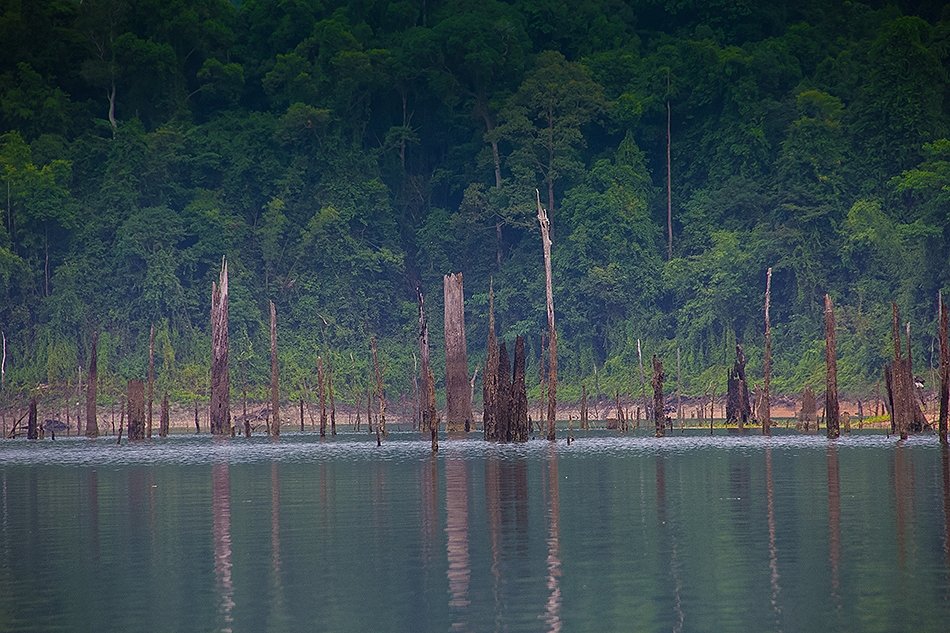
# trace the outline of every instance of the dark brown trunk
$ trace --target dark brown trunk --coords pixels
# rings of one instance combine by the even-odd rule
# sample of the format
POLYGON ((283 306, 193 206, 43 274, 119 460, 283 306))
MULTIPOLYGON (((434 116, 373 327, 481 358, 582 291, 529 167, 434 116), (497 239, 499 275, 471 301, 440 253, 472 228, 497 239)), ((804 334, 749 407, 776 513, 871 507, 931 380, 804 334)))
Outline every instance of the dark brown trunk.
POLYGON ((653 416, 655 427, 655 437, 663 437, 665 434, 665 421, 664 417, 665 409, 664 404, 663 383, 665 377, 661 360, 654 353, 652 360, 653 377, 651 382, 654 394, 653 411, 653 416))
POLYGON ((37 401, 35 397, 32 397, 29 403, 27 440, 35 440, 39 438, 38 418, 37 409, 37 401))
POLYGON ((728 372, 725 419, 727 423, 737 423, 740 430, 744 429, 751 416, 751 407, 747 380, 745 371, 746 361, 741 345, 736 344, 736 356, 733 368, 728 372))
POLYGON ((144 386, 142 381, 138 380, 132 380, 128 382, 128 423, 127 438, 131 441, 144 439, 145 433, 145 417, 144 386))
POLYGON ((770 295, 772 268, 770 267, 767 271, 764 314, 765 328, 765 345, 763 365, 764 371, 764 380, 760 414, 763 435, 771 435, 770 387, 771 379, 771 341, 770 318, 770 295))
POLYGON ((377 439, 381 435, 386 438, 387 434, 385 416, 386 410, 386 403, 384 393, 383 372, 379 361, 376 338, 372 336, 371 341, 371 347, 376 383, 376 394, 379 404, 379 418, 377 424, 377 439))
POLYGON ((333 385, 333 374, 332 365, 328 367, 327 378, 327 388, 330 404, 330 428, 331 436, 336 436, 335 411, 335 399, 333 385))
MULTIPOLYGON (((230 392, 229 371, 228 312, 229 299, 228 286, 228 271, 227 262, 223 258, 218 284, 212 284, 212 316, 211 320, 212 344, 210 423, 211 434, 222 435, 230 434, 231 421, 229 405, 230 392)), ((133 440, 130 426, 129 438, 133 440)))
POLYGON ((519 335, 516 339, 514 357, 514 363, 511 396, 511 403, 512 411, 511 415, 512 435, 512 440, 516 442, 526 442, 530 434, 528 418, 528 402, 526 392, 526 342, 524 336, 519 335))
POLYGON ((802 408, 799 416, 802 429, 807 432, 810 430, 811 424, 816 421, 817 409, 816 399, 813 391, 810 387, 806 387, 803 392, 802 399, 802 408))
POLYGON ((582 383, 582 393, 580 417, 580 425, 582 430, 589 430, 588 411, 588 401, 586 385, 582 383))
POLYGON ((433 453, 438 452, 438 434, 439 422, 436 409, 435 397, 434 378, 431 367, 428 326, 424 306, 424 298, 421 288, 417 288, 417 296, 419 311, 419 330, 418 337, 420 353, 422 381, 422 402, 420 403, 422 424, 423 431, 429 433, 431 441, 431 449, 433 453))
POLYGON ((940 377, 938 427, 940 440, 947 444, 948 428, 948 406, 950 406, 950 343, 948 343, 948 310, 941 297, 939 304, 939 324, 938 333, 940 349, 940 358, 939 373, 940 377))
MULTIPOLYGON (((641 388, 641 395, 643 414, 645 418, 649 416, 649 407, 645 387, 645 372, 642 357, 641 341, 638 337, 637 341, 638 363, 641 388)), ((640 423, 640 417, 638 413, 637 418, 637 429, 639 429, 640 423)))
POLYGON ((320 410, 320 437, 326 437, 327 419, 326 394, 325 378, 322 357, 318 357, 317 365, 318 383, 318 399, 320 410))
MULTIPOLYGON (((557 335, 555 323, 554 302, 553 298, 551 225, 547 213, 541 205, 539 193, 536 189, 538 218, 540 227, 544 257, 546 298, 546 307, 548 331, 548 378, 547 382, 548 396, 547 419, 547 438, 550 442, 555 440, 557 375, 557 335)), ((549 179, 549 208, 554 214, 553 199, 553 182, 549 179)))
POLYGON ((147 438, 152 438, 153 407, 154 391, 154 367, 155 345, 155 328, 153 323, 150 327, 148 368, 146 402, 146 428, 145 433, 147 438))
POLYGON ((276 437, 280 435, 280 423, 279 408, 280 404, 279 381, 279 371, 277 337, 277 317, 275 304, 271 301, 269 302, 270 320, 271 380, 271 406, 272 420, 270 426, 270 434, 276 437))
POLYGON ((500 442, 511 442, 511 403, 512 387, 510 378, 511 374, 511 367, 507 350, 506 344, 503 340, 499 345, 497 370, 498 376, 498 386, 496 406, 496 440, 500 442))
POLYGON ((826 379, 825 402, 826 435, 830 439, 837 439, 840 435, 840 418, 837 388, 836 351, 835 332, 835 321, 832 302, 830 297, 827 293, 824 298, 825 308, 825 341, 826 379))
POLYGON ((86 396, 86 421, 85 436, 92 438, 98 437, 99 433, 97 417, 97 387, 98 383, 97 358, 98 333, 93 333, 92 337, 88 375, 88 382, 86 396))
POLYGON ((677 346, 677 402, 676 406, 677 416, 677 423, 682 433, 684 430, 684 421, 682 401, 681 365, 680 348, 677 346))
POLYGON ((450 432, 459 432, 471 426, 472 412, 471 394, 467 366, 467 358, 464 315, 464 299, 463 278, 461 273, 444 275, 444 325, 446 360, 446 429, 450 432))
POLYGON ((169 406, 168 395, 167 390, 163 395, 161 406, 159 435, 164 438, 168 436, 170 423, 169 406))
POLYGON ((488 335, 486 347, 486 363, 483 375, 483 435, 485 440, 492 441, 496 440, 496 420, 498 389, 498 346, 495 331, 493 282, 490 281, 489 298, 489 316, 488 335))

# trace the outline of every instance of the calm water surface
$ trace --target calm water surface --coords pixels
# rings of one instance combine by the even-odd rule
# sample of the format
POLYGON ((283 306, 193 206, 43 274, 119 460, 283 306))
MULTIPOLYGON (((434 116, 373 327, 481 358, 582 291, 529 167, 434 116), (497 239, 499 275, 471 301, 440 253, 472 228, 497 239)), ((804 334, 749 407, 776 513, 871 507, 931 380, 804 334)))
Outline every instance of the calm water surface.
POLYGON ((416 434, 396 433, 379 449, 367 435, 345 434, 323 441, 310 434, 220 441, 182 436, 132 445, 72 438, 36 443, 0 441, 0 631, 947 631, 950 623, 950 455, 930 436, 899 443, 880 435, 856 435, 831 443, 817 436, 681 436, 662 439, 591 432, 570 445, 534 440, 525 445, 495 446, 475 438, 443 441, 437 458, 416 434))

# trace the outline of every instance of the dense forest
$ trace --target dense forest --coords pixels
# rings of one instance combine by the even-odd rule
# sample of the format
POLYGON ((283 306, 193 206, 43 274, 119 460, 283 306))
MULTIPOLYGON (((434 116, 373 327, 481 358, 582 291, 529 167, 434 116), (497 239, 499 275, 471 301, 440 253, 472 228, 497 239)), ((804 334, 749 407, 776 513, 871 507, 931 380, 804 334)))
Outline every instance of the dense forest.
POLYGON ((98 330, 101 398, 110 399, 124 380, 145 374, 150 325, 157 326, 158 382, 180 399, 206 393, 208 379, 210 295, 224 255, 230 264, 231 380, 263 394, 269 373, 268 301, 278 306, 282 385, 288 396, 313 385, 317 356, 331 361, 345 402, 369 383, 369 337, 378 337, 390 398, 410 393, 417 333, 416 285, 426 293, 438 383, 442 386, 442 275, 464 273, 470 367, 484 361, 489 282, 493 282, 500 336, 527 335, 535 384, 545 315, 542 252, 535 207, 536 189, 552 220, 561 400, 577 399, 583 382, 608 392, 637 390, 637 344, 675 368, 679 348, 686 393, 724 385, 736 341, 744 343, 753 382, 761 379, 765 272, 772 266, 773 392, 792 393, 823 378, 822 297, 830 292, 838 312, 839 383, 845 395, 872 393, 889 352, 890 304, 895 300, 912 327, 915 370, 929 383, 939 290, 950 295, 950 9, 943 2, 688 0, 0 0, 0 207, 0 326, 6 338, 6 397, 44 385, 66 389, 76 381, 98 330), (667 232, 667 132, 669 128, 672 235, 667 232))

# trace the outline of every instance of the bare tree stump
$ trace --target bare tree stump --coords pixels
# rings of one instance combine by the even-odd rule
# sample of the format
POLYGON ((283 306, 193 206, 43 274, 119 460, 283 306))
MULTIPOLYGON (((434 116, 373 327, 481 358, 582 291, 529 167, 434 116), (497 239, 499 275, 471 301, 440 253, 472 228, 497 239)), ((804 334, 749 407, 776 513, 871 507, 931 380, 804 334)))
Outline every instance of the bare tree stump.
POLYGON ((740 430, 744 429, 751 416, 751 409, 748 386, 745 372, 746 358, 740 344, 736 344, 736 356, 734 364, 728 374, 726 404, 726 423, 737 423, 740 430))
POLYGON ((164 438, 168 436, 170 423, 169 409, 168 392, 164 392, 161 404, 159 433, 160 437, 164 438))
POLYGON ((326 394, 325 378, 322 357, 318 357, 317 363, 318 383, 318 399, 320 410, 320 437, 326 437, 327 419, 326 394))
POLYGON ((528 417, 528 402, 526 392, 526 344, 524 336, 516 336, 514 358, 513 377, 511 391, 511 416, 510 420, 512 431, 512 441, 519 442, 527 442, 530 432, 528 417))
POLYGON ((582 430, 589 430, 588 413, 588 400, 586 384, 582 384, 582 396, 581 400, 580 425, 582 430))
POLYGON ((446 361, 446 429, 450 432, 466 430, 471 426, 472 414, 465 333, 463 277, 461 273, 444 275, 444 322, 446 361))
MULTIPOLYGON (((230 401, 228 321, 228 269, 226 259, 222 258, 222 264, 218 284, 212 284, 212 315, 211 320, 212 342, 210 423, 211 434, 222 435, 230 434, 231 421, 229 399, 230 401)), ((133 439, 130 419, 129 439, 133 439)))
POLYGON ((99 433, 97 418, 97 387, 98 383, 97 358, 98 332, 92 334, 87 390, 86 395, 86 424, 85 433, 86 437, 93 438, 98 437, 99 433))
POLYGON ((422 380, 422 396, 423 400, 420 404, 422 424, 423 429, 429 432, 431 440, 431 449, 433 453, 438 452, 438 431, 439 423, 436 409, 435 398, 434 377, 431 369, 429 339, 428 329, 424 306, 424 298, 421 288, 417 287, 417 294, 419 313, 419 331, 418 338, 420 353, 422 380))
POLYGON ((489 297, 489 315, 488 336, 486 346, 486 362, 483 374, 483 436, 485 440, 495 441, 497 437, 496 422, 498 387, 498 347, 495 330, 493 282, 490 282, 489 297))
POLYGON ((335 410, 335 401, 333 385, 333 372, 332 365, 328 366, 327 379, 327 388, 330 404, 330 424, 331 436, 336 436, 335 410))
POLYGON ((278 347, 277 344, 277 317, 275 304, 271 301, 269 302, 270 322, 270 349, 271 353, 270 357, 271 371, 271 403, 272 421, 270 425, 270 434, 275 437, 279 437, 281 427, 279 410, 280 406, 279 377, 278 347))
POLYGON ((664 417, 665 409, 664 404, 663 383, 665 377, 661 361, 655 353, 652 358, 653 377, 651 382, 654 394, 653 413, 655 428, 655 437, 663 437, 665 434, 665 422, 664 417))
POLYGON ((27 436, 27 440, 35 440, 39 439, 38 415, 37 412, 37 401, 36 397, 32 397, 29 402, 27 436))
POLYGON ((840 416, 837 389, 836 351, 835 330, 835 321, 832 301, 829 295, 825 294, 824 300, 825 306, 824 314, 825 318, 825 341, 826 379, 825 402, 826 436, 830 439, 837 439, 840 435, 840 416))
POLYGON ((503 340, 499 345, 498 358, 498 388, 496 404, 496 440, 503 443, 511 441, 511 435, 512 393, 510 376, 512 375, 506 344, 503 340))
POLYGON ((145 417, 144 386, 142 380, 132 380, 128 382, 128 419, 127 438, 131 441, 144 439, 145 435, 145 417))
POLYGON ((386 409, 386 403, 384 393, 383 372, 379 361, 376 337, 371 337, 371 350, 373 361, 376 383, 376 394, 379 404, 379 418, 377 424, 377 440, 381 435, 385 438, 387 434, 385 417, 386 409))
POLYGON ((764 375, 764 381, 760 412, 759 413, 761 420, 763 435, 771 435, 771 427, 770 389, 771 379, 771 367, 772 363, 771 352, 770 306, 770 294, 771 286, 772 268, 768 267, 766 277, 766 286, 764 310, 765 336, 765 344, 763 365, 764 375))

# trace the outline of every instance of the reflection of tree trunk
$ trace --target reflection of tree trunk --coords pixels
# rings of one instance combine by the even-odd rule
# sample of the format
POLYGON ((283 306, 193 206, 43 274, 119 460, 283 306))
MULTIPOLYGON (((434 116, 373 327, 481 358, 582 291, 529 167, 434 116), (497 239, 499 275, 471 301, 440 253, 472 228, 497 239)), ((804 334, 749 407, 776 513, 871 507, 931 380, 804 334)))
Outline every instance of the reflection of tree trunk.
POLYGON ((893 467, 894 473, 892 478, 894 482, 896 519, 896 538, 898 549, 898 558, 899 568, 903 572, 905 568, 907 544, 912 542, 912 531, 910 523, 913 516, 912 502, 913 484, 909 456, 905 454, 906 446, 901 442, 895 448, 893 467))
POLYGON ((467 354, 465 330, 463 277, 461 273, 444 275, 444 324, 446 359, 446 431, 453 432, 470 429, 472 420, 472 407, 467 366, 467 354))
POLYGON ((468 492, 467 461, 463 459, 448 459, 445 463, 446 491, 446 516, 447 554, 448 564, 447 575, 450 597, 449 606, 458 621, 453 624, 453 629, 466 629, 465 612, 470 605, 469 588, 471 573, 469 554, 468 492))
POLYGON ((829 444, 827 448, 828 499, 829 515, 829 558, 831 569, 831 596, 836 605, 840 608, 839 577, 840 553, 840 483, 837 451, 834 444, 829 444))
POLYGON ((214 566, 219 602, 219 612, 223 620, 222 630, 230 632, 233 624, 234 592, 232 574, 231 514, 229 465, 225 463, 217 463, 212 466, 212 535, 214 546, 214 566))
POLYGON ((94 562, 98 564, 100 555, 99 533, 98 514, 99 516, 98 493, 98 473, 96 469, 90 468, 87 471, 87 502, 86 506, 89 517, 89 528, 92 540, 93 558, 94 562))
POLYGON ((778 599, 780 593, 777 549, 776 543, 777 537, 777 532, 774 502, 774 483, 773 478, 771 448, 766 445, 765 452, 767 510, 768 539, 771 597, 771 604, 776 620, 776 628, 780 630, 779 621, 781 610, 778 599))
POLYGON ((499 461, 497 457, 491 456, 485 462, 485 479, 486 509, 488 521, 492 582, 492 591, 496 622, 502 622, 504 617, 505 591, 503 586, 501 569, 503 557, 501 549, 502 526, 501 519, 501 475, 499 471, 499 461))
POLYGON ((273 586, 274 606, 279 610, 283 603, 282 578, 280 514, 281 504, 279 465, 272 461, 271 468, 271 574, 273 586))
POLYGON ((560 616, 562 598, 560 584, 560 578, 562 574, 560 555, 559 528, 559 482, 557 456, 556 449, 553 444, 549 448, 547 460, 548 464, 547 481, 548 494, 547 503, 547 512, 549 524, 547 543, 547 588, 549 592, 545 607, 545 612, 543 619, 551 633, 558 633, 562 627, 560 616))

